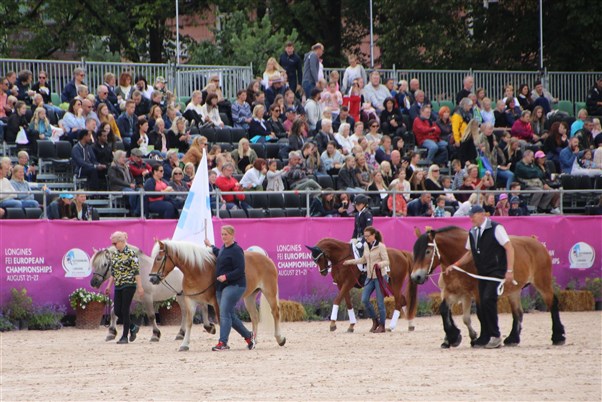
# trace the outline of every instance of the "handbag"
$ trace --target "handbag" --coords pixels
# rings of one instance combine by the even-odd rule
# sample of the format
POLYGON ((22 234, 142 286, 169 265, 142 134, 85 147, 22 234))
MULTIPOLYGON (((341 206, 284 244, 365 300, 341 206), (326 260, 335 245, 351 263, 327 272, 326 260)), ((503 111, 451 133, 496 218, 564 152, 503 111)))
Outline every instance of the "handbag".
POLYGON ((21 127, 18 132, 15 142, 18 144, 23 145, 29 144, 29 140, 27 137, 27 135, 24 128, 22 127, 21 127))

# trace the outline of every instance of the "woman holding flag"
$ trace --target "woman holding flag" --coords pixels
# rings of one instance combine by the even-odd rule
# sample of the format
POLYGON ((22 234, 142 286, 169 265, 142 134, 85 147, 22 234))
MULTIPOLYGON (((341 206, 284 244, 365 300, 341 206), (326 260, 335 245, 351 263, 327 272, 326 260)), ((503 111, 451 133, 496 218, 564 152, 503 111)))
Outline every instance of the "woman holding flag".
POLYGON ((382 241, 382 235, 374 226, 369 226, 364 229, 363 235, 368 247, 361 258, 344 261, 344 265, 367 264, 367 275, 362 294, 362 301, 369 315, 373 322, 370 332, 377 333, 385 333, 385 327, 386 314, 384 302, 384 284, 388 281, 387 274, 387 269, 390 265, 386 246, 382 241), (376 290, 376 297, 379 314, 378 320, 376 314, 370 300, 370 296, 376 290))

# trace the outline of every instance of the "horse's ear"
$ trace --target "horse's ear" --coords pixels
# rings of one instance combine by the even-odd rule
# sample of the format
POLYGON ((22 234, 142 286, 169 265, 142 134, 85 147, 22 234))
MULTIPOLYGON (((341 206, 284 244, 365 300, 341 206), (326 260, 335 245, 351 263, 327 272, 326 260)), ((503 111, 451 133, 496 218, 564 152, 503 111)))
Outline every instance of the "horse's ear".
POLYGON ((430 233, 433 229, 431 226, 425 226, 425 232, 430 233))
POLYGON ((317 247, 314 247, 306 245, 305 247, 313 253, 320 253, 321 250, 317 247))
POLYGON ((414 227, 414 232, 417 238, 419 238, 422 234, 419 228, 418 227, 414 227))
POLYGON ((99 250, 94 247, 93 246, 93 250, 94 254, 98 252, 99 250))

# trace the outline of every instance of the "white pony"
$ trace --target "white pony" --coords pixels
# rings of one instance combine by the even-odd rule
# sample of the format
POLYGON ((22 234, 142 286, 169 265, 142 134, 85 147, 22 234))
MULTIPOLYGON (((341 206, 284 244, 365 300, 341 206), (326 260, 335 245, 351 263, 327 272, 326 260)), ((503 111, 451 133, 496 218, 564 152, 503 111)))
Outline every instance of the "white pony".
MULTIPOLYGON (((144 295, 141 300, 136 294, 133 299, 138 302, 142 302, 145 308, 147 316, 153 328, 153 334, 150 341, 155 342, 159 341, 161 333, 156 323, 155 316, 154 302, 163 301, 175 296, 181 308, 182 314, 182 319, 179 332, 175 339, 182 340, 185 334, 186 308, 183 308, 184 304, 184 298, 182 294, 182 282, 183 274, 178 268, 174 269, 168 280, 163 280, 161 286, 155 286, 150 283, 149 276, 153 264, 153 260, 138 248, 128 244, 128 246, 136 252, 138 256, 140 264, 140 274, 144 291, 144 295)), ((98 288, 110 277, 111 263, 109 253, 117 251, 114 246, 95 251, 91 259, 91 265, 93 269, 93 276, 91 280, 91 287, 98 288)), ((201 303, 201 312, 203 317, 205 330, 212 334, 216 333, 215 325, 209 322, 208 317, 208 305, 201 303)), ((106 342, 115 339, 117 334, 116 323, 117 317, 112 306, 109 333, 106 338, 106 342)))

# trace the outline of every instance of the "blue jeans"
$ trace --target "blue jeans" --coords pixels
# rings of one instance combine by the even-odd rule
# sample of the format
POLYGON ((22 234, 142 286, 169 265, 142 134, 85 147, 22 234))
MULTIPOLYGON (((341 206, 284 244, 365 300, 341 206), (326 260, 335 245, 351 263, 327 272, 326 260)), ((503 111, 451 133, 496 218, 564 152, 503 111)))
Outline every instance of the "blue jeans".
POLYGON ((23 208, 39 208, 40 206, 38 202, 34 199, 27 199, 25 200, 20 200, 23 208))
MULTIPOLYGON (((373 291, 376 290, 376 299, 379 312, 379 320, 380 324, 384 325, 386 318, 386 314, 384 302, 384 296, 382 292, 377 278, 372 279, 367 279, 367 280, 362 292, 362 302, 366 309, 370 318, 376 319, 376 314, 372 305, 370 302, 370 297, 373 291)), ((385 275, 383 278, 385 282, 387 279, 385 275)))
POLYGON ((22 208, 23 206, 21 201, 16 199, 6 199, 2 201, 0 201, 0 207, 5 208, 22 208))
POLYGON ((516 181, 515 180, 515 175, 512 171, 508 170, 506 170, 498 169, 496 175, 496 181, 499 180, 505 180, 506 182, 506 190, 510 190, 512 182, 516 181))
POLYGON ((241 298, 245 290, 244 286, 230 285, 217 290, 216 294, 220 310, 220 334, 219 341, 227 345, 230 332, 232 328, 241 335, 245 339, 252 337, 252 333, 245 327, 234 310, 235 305, 241 298))
POLYGON ((441 140, 438 142, 431 140, 425 140, 422 145, 424 147, 428 149, 427 157, 430 161, 434 163, 443 164, 447 162, 448 156, 448 149, 447 151, 448 143, 445 141, 441 140))

